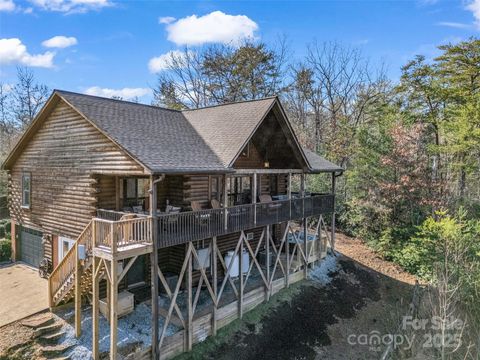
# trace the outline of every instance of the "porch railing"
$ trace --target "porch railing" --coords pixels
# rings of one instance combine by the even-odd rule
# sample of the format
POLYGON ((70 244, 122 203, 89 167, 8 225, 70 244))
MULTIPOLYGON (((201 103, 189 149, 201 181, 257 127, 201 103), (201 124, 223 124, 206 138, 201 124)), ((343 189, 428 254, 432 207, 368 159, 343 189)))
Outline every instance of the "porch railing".
POLYGON ((116 221, 101 219, 97 218, 93 220, 94 236, 94 246, 101 246, 110 248, 112 253, 114 253, 124 248, 132 245, 148 243, 152 243, 152 233, 153 223, 151 217, 141 217, 139 218, 116 221))
POLYGON ((219 209, 213 209, 162 215, 157 217, 158 225, 158 239, 159 247, 166 247, 204 239, 250 229, 259 226, 278 223, 291 220, 296 220, 315 215, 333 212, 334 208, 334 195, 326 194, 288 200, 275 201, 267 203, 248 204, 219 209))

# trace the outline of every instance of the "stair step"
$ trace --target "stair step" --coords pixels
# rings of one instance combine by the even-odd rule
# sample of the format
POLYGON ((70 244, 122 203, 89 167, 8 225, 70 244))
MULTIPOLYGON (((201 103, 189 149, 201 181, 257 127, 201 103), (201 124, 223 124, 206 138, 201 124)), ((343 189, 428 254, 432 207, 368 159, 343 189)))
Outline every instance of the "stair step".
POLYGON ((32 318, 26 319, 22 321, 21 320, 21 324, 30 328, 36 329, 40 327, 45 326, 54 322, 55 320, 52 315, 51 313, 44 313, 46 314, 41 314, 36 316, 32 318))
POLYGON ((41 348, 41 351, 42 355, 47 357, 50 356, 55 356, 60 355, 67 351, 76 345, 74 344, 71 344, 67 345, 63 345, 45 346, 41 348))
POLYGON ((59 332, 48 334, 42 335, 40 338, 40 340, 51 343, 51 342, 55 342, 61 338, 65 333, 64 331, 57 331, 59 332))
POLYGON ((54 323, 54 324, 42 327, 37 328, 35 331, 35 337, 41 336, 44 335, 55 332, 61 329, 63 325, 62 323, 54 323))

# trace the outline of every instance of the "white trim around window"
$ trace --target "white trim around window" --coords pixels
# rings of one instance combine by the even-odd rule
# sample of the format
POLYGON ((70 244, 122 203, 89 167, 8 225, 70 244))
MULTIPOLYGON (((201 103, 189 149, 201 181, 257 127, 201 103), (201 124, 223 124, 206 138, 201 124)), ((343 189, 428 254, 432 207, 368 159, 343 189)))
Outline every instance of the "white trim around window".
POLYGON ((31 205, 31 174, 29 173, 22 173, 21 189, 22 201, 22 205, 21 203, 22 208, 29 209, 30 209, 31 205))

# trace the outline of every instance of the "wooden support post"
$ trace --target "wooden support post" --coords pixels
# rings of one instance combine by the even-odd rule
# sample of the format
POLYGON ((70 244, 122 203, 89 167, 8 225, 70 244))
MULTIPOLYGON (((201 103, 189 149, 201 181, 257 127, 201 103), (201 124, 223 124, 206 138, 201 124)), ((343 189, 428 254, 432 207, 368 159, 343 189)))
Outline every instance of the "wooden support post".
POLYGON ((75 334, 77 338, 81 336, 81 279, 81 275, 79 255, 78 248, 77 244, 75 244, 75 286, 75 300, 74 298, 75 304, 75 334))
MULTIPOLYGON (((192 304, 193 300, 192 291, 192 251, 187 251, 188 258, 186 283, 187 289, 187 330, 186 328, 187 336, 187 351, 192 350, 193 340, 193 317, 192 304)), ((193 246, 190 242, 188 246, 193 246)))
MULTIPOLYGON (((111 293, 110 278, 109 278, 107 286, 107 317, 109 320, 110 322, 110 313, 111 313, 110 309, 111 297, 111 293)), ((108 266, 107 262, 105 262, 104 266, 106 267, 108 266)), ((109 270, 105 269, 106 273, 108 271, 109 273, 109 270)))
POLYGON ((53 299, 52 288, 51 279, 48 279, 48 284, 47 282, 48 287, 47 292, 48 290, 48 296, 49 308, 51 311, 54 305, 53 299))
POLYGON ((98 269, 101 265, 100 259, 93 255, 92 278, 92 356, 94 360, 99 360, 99 278, 98 269))
POLYGON ((255 226, 257 222, 257 209, 255 203, 256 205, 257 199, 257 174, 255 173, 253 173, 253 177, 252 196, 252 204, 254 204, 254 222, 255 226))
POLYGON ((301 178, 301 192, 303 200, 303 212, 304 212, 302 221, 303 225, 303 250, 305 258, 304 259, 304 278, 307 278, 308 274, 308 249, 307 234, 308 236, 307 227, 307 218, 305 214, 305 207, 306 185, 306 174, 302 173, 301 178))
POLYGON ((228 198, 227 183, 228 179, 226 174, 224 174, 223 179, 223 199, 224 219, 224 227, 226 231, 228 228, 228 214, 227 210, 228 204, 228 198))
MULTIPOLYGON (((218 297, 218 292, 217 290, 218 286, 217 281, 218 283, 217 276, 217 237, 215 236, 212 240, 212 261, 211 270, 212 272, 213 290, 216 300, 218 297)), ((213 307, 212 318, 212 334, 215 336, 217 333, 217 303, 216 305, 214 301, 213 307)))
POLYGON ((333 202, 332 220, 331 229, 331 241, 332 251, 334 254, 335 246, 335 220, 336 222, 335 213, 335 193, 336 177, 334 171, 332 174, 332 195, 334 195, 333 202))
POLYGON ((159 359, 160 354, 160 350, 158 346, 159 342, 159 322, 158 289, 158 224, 156 211, 157 205, 157 186, 154 181, 154 177, 150 175, 150 210, 152 235, 152 252, 150 253, 151 273, 151 284, 152 312, 151 316, 152 330, 152 359, 159 359))
POLYGON ((115 254, 117 253, 117 242, 115 237, 114 228, 114 224, 115 223, 111 222, 110 227, 111 246, 111 253, 113 258, 115 258, 115 254))
MULTIPOLYGON (((287 235, 285 248, 286 246, 286 268, 287 266, 286 273, 286 286, 289 287, 289 275, 290 271, 291 263, 288 234, 287 235)), ((289 218, 290 220, 292 216, 291 213, 292 206, 291 202, 292 194, 292 173, 288 172, 288 180, 287 195, 289 202, 289 210, 290 214, 289 218)), ((285 231, 288 233, 290 224, 288 223, 285 231)))
POLYGON ((244 238, 244 233, 243 230, 240 234, 240 246, 238 258, 239 258, 239 285, 240 287, 238 305, 238 316, 241 320, 243 317, 243 304, 244 288, 243 267, 243 258, 244 242, 245 236, 244 238))
MULTIPOLYGON (((290 264, 291 262, 289 248, 290 250, 289 243, 288 234, 286 234, 285 246, 286 258, 286 264, 285 279, 285 283, 286 287, 289 287, 289 279, 290 269, 291 265, 290 264)), ((288 232, 289 226, 289 224, 287 224, 287 227, 285 231, 288 232)))
MULTIPOLYGON (((270 283, 270 238, 269 225, 267 225, 266 228, 266 273, 269 284, 270 283)), ((270 285, 266 286, 266 294, 265 292, 266 300, 268 301, 270 297, 270 285)))
POLYGON ((117 325, 118 291, 118 285, 117 283, 118 277, 117 273, 118 269, 118 264, 116 260, 111 260, 110 263, 111 268, 110 273, 110 294, 111 292, 110 307, 110 360, 117 360, 117 325))

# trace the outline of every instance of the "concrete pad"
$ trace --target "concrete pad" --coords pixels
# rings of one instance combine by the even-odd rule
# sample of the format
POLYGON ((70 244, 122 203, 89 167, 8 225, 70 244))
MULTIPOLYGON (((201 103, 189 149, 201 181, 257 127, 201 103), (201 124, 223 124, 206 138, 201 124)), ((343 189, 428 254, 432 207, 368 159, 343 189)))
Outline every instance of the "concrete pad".
POLYGON ((38 270, 22 263, 16 263, 7 265, 0 267, 0 327, 31 315, 48 308, 48 299, 47 295, 48 287, 48 280, 39 277, 38 270))

